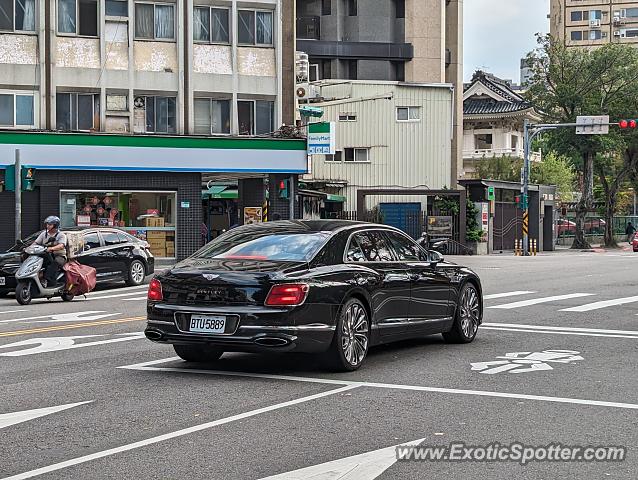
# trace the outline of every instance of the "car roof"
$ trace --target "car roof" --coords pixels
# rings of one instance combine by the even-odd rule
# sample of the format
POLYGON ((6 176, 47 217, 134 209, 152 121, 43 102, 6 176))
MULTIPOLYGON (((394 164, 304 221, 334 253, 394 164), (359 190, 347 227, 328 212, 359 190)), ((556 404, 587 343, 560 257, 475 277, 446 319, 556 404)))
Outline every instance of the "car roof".
POLYGON ((396 230, 395 228, 390 226, 366 222, 330 219, 322 220, 285 220, 251 224, 238 227, 245 231, 248 230, 260 230, 266 233, 305 233, 328 232, 334 233, 338 231, 372 227, 396 230))

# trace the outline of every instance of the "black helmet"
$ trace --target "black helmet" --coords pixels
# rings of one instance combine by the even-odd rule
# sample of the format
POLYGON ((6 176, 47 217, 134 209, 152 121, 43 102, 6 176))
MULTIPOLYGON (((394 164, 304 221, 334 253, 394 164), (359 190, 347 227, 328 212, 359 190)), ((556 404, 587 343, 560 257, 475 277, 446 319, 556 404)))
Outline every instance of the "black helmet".
POLYGON ((53 225, 57 228, 59 228, 60 224, 60 218, 56 216, 49 216, 45 219, 44 223, 53 225))

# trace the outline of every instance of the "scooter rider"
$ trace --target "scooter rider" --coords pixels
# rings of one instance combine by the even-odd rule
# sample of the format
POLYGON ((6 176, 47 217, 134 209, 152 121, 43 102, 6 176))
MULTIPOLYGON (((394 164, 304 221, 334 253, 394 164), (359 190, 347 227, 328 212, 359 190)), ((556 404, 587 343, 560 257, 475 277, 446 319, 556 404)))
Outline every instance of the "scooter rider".
POLYGON ((45 270, 44 287, 48 285, 53 286, 60 268, 66 263, 67 259, 66 247, 67 243, 67 238, 65 234, 60 231, 60 218, 56 216, 49 216, 44 221, 46 229, 37 238, 34 243, 43 246, 47 247, 48 254, 44 259, 45 270))

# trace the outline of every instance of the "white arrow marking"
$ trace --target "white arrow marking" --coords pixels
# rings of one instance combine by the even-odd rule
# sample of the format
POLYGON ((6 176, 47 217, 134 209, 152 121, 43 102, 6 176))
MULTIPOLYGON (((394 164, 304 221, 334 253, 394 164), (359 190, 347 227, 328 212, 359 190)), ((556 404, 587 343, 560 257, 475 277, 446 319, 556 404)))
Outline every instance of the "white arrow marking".
POLYGON ((264 478, 260 480, 296 480, 300 479, 309 480, 372 480, 376 478, 397 462, 396 448, 400 446, 418 446, 424 439, 414 441, 377 450, 309 467, 264 478))
POLYGON ((14 357, 58 351, 79 348, 101 345, 145 338, 143 332, 134 332, 132 333, 122 334, 120 338, 84 343, 76 344, 75 340, 84 338, 101 337, 105 335, 94 335, 82 336, 60 337, 33 338, 10 344, 0 346, 0 348, 7 348, 33 345, 37 345, 31 348, 3 353, 0 356, 10 356, 14 357))
POLYGON ((0 429, 13 425, 55 413, 81 405, 93 402, 94 401, 85 401, 81 402, 68 404, 58 406, 35 409, 17 412, 2 414, 0 414, 0 429))
POLYGON ((83 312, 76 312, 53 315, 51 316, 51 320, 42 320, 31 322, 32 323, 50 323, 61 322, 84 321, 88 321, 101 319, 112 316, 121 314, 119 312, 113 313, 106 313, 103 311, 85 311, 83 312))

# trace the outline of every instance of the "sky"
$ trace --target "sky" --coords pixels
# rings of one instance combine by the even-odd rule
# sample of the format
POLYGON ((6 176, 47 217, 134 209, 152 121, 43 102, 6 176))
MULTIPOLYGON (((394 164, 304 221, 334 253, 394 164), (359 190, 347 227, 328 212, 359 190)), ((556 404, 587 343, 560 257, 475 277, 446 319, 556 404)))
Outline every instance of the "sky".
POLYGON ((481 69, 489 72, 501 78, 512 80, 517 84, 520 79, 520 59, 536 46, 535 33, 548 33, 550 21, 546 18, 549 11, 549 0, 464 0, 464 80, 469 81, 474 71, 481 69))

